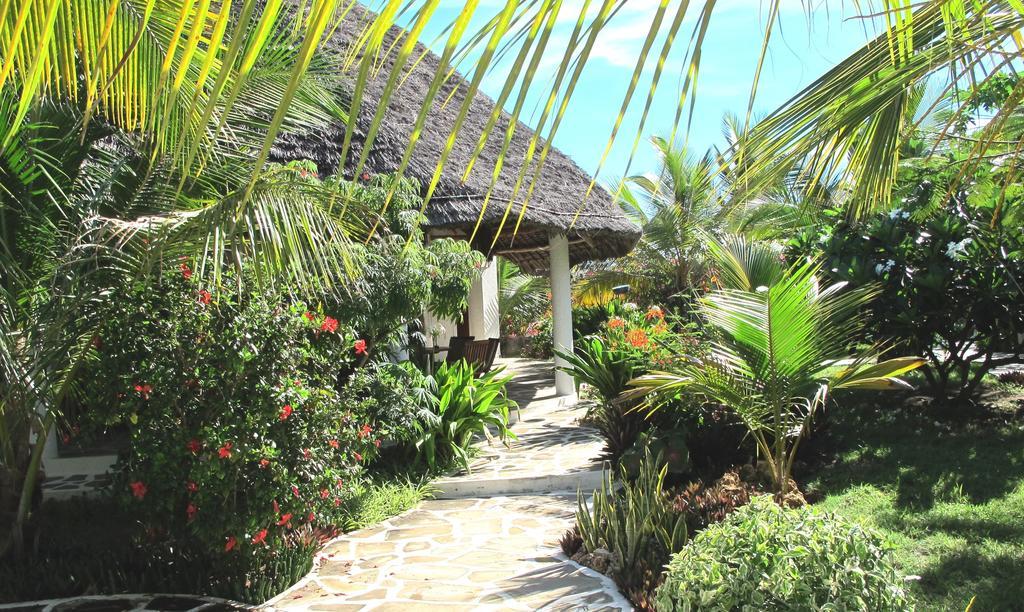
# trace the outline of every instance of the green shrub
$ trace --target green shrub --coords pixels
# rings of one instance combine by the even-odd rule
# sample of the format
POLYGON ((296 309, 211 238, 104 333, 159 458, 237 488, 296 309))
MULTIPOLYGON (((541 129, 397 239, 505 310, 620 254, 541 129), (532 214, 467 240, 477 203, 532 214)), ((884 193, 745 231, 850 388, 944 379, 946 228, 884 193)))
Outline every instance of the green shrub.
POLYGON ((1017 361, 1024 350, 1024 313, 1020 282, 1024 275, 1024 233, 1020 219, 1010 217, 1013 207, 1002 206, 1005 193, 991 177, 999 168, 982 164, 967 177, 960 166, 939 159, 903 167, 897 187, 901 207, 874 215, 855 225, 840 222, 833 227, 811 228, 794 241, 796 256, 820 256, 833 278, 859 287, 878 283, 881 290, 868 309, 872 331, 880 338, 897 340, 900 351, 927 357, 928 364, 923 370, 931 396, 941 399, 951 397, 961 404, 973 396, 990 370, 1017 361))
POLYGON ((496 428, 499 439, 503 441, 514 435, 508 428, 509 411, 518 405, 505 394, 505 386, 512 376, 501 376, 502 368, 492 370, 478 377, 475 374, 475 368, 463 359, 451 364, 441 364, 433 376, 436 386, 436 396, 432 399, 430 408, 414 425, 415 433, 412 444, 416 451, 417 460, 426 463, 432 470, 455 460, 468 468, 469 460, 469 449, 476 435, 490 436, 489 428, 496 428))
POLYGON ((94 594, 162 592, 215 596, 259 605, 297 582, 311 570, 313 558, 325 534, 302 527, 290 532, 287 538, 272 548, 253 547, 230 555, 210 550, 194 542, 153 538, 152 531, 137 523, 135 514, 106 499, 78 500, 46 503, 34 514, 24 557, 0 557, 0 604, 13 602, 94 594))
MULTIPOLYGON (((119 423, 128 428, 130 439, 118 462, 114 491, 128 509, 157 532, 192 541, 212 551, 243 554, 281 542, 294 527, 327 524, 380 441, 380 424, 359 411, 360 404, 343 405, 335 388, 339 370, 349 367, 363 346, 353 334, 333 318, 309 310, 272 291, 258 289, 255 279, 247 278, 242 291, 210 292, 184 262, 159 278, 122 289, 95 344, 95 365, 87 374, 87 397, 91 402, 88 414, 107 423, 119 423)), ((229 276, 225 286, 232 287, 236 280, 229 276)))
POLYGON ((776 505, 769 496, 760 496, 721 523, 710 526, 698 535, 671 560, 664 583, 657 592, 656 604, 659 611, 725 610, 910 610, 913 606, 886 548, 877 535, 858 526, 810 509, 786 510, 776 505))
POLYGON ((363 416, 364 420, 375 424, 374 437, 400 441, 409 439, 413 434, 414 424, 421 411, 421 393, 426 384, 425 376, 409 362, 398 363, 385 362, 369 364, 356 370, 340 390, 340 401, 350 413, 363 416))
POLYGON ((681 549, 687 541, 687 530, 684 518, 673 511, 664 488, 667 465, 659 468, 660 462, 648 453, 640 466, 636 479, 632 481, 624 468, 621 472, 621 490, 616 490, 611 471, 605 471, 601 489, 593 492, 592 502, 588 505, 583 492, 578 495, 577 525, 582 544, 582 549, 591 554, 603 549, 612 555, 608 573, 633 602, 642 608, 648 608, 645 604, 648 595, 657 585, 662 568, 673 554, 681 549))

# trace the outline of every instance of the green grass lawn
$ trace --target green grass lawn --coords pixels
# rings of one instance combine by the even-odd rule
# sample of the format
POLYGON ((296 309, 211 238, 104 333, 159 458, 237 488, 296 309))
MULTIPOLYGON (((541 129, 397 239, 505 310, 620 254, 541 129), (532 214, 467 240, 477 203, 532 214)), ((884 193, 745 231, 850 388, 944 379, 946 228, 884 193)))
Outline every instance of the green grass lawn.
POLYGON ((895 396, 862 400, 845 396, 829 416, 831 422, 824 439, 834 452, 825 465, 797 475, 817 506, 880 530, 890 539, 903 573, 920 577, 913 588, 922 610, 964 610, 975 596, 973 611, 1024 610, 1024 394, 1020 388, 1009 390, 1003 387, 998 408, 964 410, 960 418, 936 417, 928 408, 905 406, 895 396))

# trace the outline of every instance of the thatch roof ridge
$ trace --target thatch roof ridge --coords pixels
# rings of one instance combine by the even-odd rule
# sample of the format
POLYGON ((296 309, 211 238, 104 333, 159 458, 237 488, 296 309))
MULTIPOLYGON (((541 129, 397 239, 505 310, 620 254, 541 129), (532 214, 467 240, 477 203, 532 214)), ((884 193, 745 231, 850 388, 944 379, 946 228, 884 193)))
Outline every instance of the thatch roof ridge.
MULTIPOLYGON (((517 253, 513 260, 537 272, 546 266, 547 256, 541 252, 533 258, 522 251, 531 244, 543 250, 549 234, 564 233, 575 239, 571 255, 574 263, 623 255, 633 247, 641 232, 619 209, 605 189, 596 184, 581 211, 580 206, 592 179, 572 159, 552 146, 530 200, 518 235, 512 235, 534 168, 525 177, 495 251, 514 249, 517 253)), ((461 179, 496 102, 481 92, 476 93, 427 212, 429 227, 458 233, 476 225, 484 196, 490 187, 493 169, 511 116, 503 110, 465 184, 461 179)), ((441 59, 418 43, 412 57, 424 57, 411 71, 407 65, 403 83, 395 92, 366 163, 370 173, 392 172, 398 168, 427 89, 439 65, 441 59)), ((431 179, 466 92, 467 82, 457 74, 441 87, 406 173, 425 187, 431 179)), ((486 251, 504 215, 534 131, 518 121, 504 164, 483 217, 482 227, 491 233, 475 245, 486 251)), ((275 147, 272 158, 280 160, 302 158, 313 159, 325 174, 336 173, 344 135, 342 125, 322 133, 282 138, 275 147)), ((345 173, 350 175, 395 60, 394 53, 380 59, 375 77, 368 81, 345 173)), ((327 48, 345 54, 351 41, 358 39, 371 12, 357 4, 327 43, 327 48)), ((394 26, 385 37, 383 49, 398 48, 391 44, 404 32, 394 26)))

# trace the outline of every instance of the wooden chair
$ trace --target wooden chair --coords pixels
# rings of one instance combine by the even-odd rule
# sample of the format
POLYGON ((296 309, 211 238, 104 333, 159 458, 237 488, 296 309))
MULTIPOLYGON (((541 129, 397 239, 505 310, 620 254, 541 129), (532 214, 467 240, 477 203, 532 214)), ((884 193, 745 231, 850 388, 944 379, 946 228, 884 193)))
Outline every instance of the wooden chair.
POLYGON ((476 375, 479 376, 487 372, 492 368, 500 342, 498 338, 491 338, 489 339, 470 342, 466 345, 464 358, 470 363, 474 365, 476 375))
POLYGON ((475 336, 455 336, 450 339, 448 348, 445 359, 446 363, 451 364, 465 357, 466 348, 473 340, 475 336))

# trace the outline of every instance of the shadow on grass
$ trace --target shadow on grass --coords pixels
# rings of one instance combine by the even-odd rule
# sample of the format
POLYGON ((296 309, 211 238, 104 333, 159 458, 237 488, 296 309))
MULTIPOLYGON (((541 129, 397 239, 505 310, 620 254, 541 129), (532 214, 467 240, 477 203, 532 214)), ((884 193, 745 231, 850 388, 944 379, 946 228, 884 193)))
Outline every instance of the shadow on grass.
POLYGON ((1020 610, 1024 602, 1024 581, 1020 580, 1024 573, 1024 557, 1020 554, 1004 554, 988 557, 973 548, 943 556, 934 563, 928 565, 921 575, 920 586, 927 598, 922 609, 935 609, 927 605, 931 602, 941 603, 947 608, 955 602, 962 603, 956 609, 965 610, 973 596, 975 600, 972 611, 1003 610, 1020 610))
POLYGON ((865 403, 849 402, 833 414, 828 443, 837 461, 814 474, 812 487, 818 495, 832 495, 859 484, 868 484, 895 491, 897 508, 909 510, 928 510, 938 502, 959 501, 978 505, 1007 496, 1024 478, 1024 432, 1019 427, 991 422, 941 421, 927 411, 865 403))

